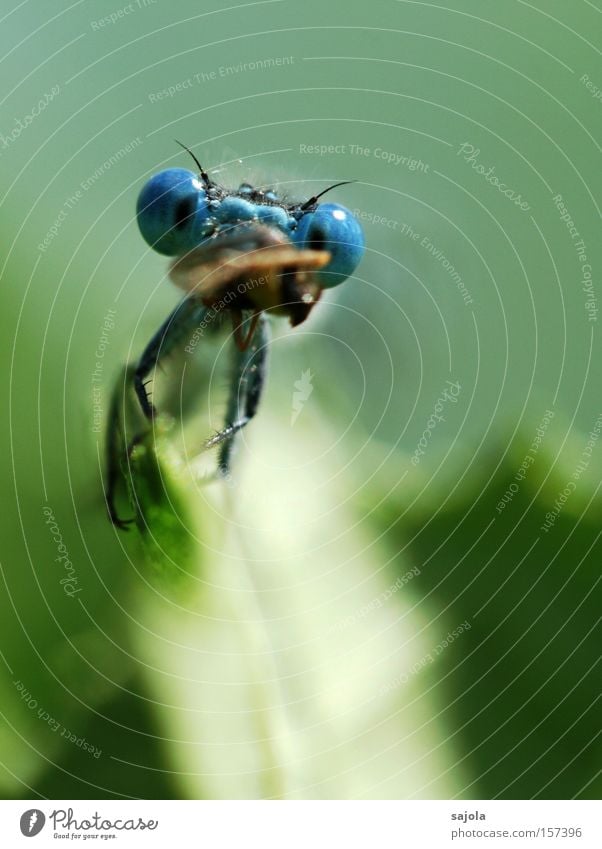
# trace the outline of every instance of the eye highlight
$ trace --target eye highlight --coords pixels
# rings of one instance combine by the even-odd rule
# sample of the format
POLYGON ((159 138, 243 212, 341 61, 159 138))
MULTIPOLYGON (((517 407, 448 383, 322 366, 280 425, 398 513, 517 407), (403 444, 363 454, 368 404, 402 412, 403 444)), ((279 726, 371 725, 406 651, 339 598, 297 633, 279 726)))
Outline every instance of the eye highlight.
MULTIPOLYGON (((137 220, 143 238, 155 251, 172 257, 168 277, 186 294, 151 338, 136 364, 126 365, 123 376, 152 432, 159 411, 148 387, 161 360, 181 346, 192 355, 206 328, 211 333, 229 332, 235 347, 223 427, 204 441, 204 449, 220 446, 215 476, 229 480, 233 441, 256 414, 265 378, 270 340, 268 328, 273 316, 287 318, 293 328, 305 322, 320 300, 323 289, 338 285, 354 272, 364 253, 364 237, 360 224, 346 207, 320 201, 329 192, 352 181, 336 182, 301 202, 262 184, 241 183, 237 189, 223 186, 213 179, 190 149, 178 142, 192 157, 198 172, 173 167, 155 174, 144 184, 137 199, 137 220)), ((113 403, 108 420, 106 447, 106 501, 110 520, 123 531, 134 521, 141 529, 147 520, 136 499, 134 517, 122 520, 116 506, 118 491, 124 483, 130 495, 135 495, 128 483, 131 461, 141 436, 138 423, 130 440, 127 434, 131 405, 128 397, 126 422, 113 403)))
POLYGON ((336 203, 322 203, 314 210, 303 215, 291 237, 297 247, 315 250, 325 250, 331 254, 331 260, 315 274, 322 288, 330 288, 340 284, 353 273, 363 256, 365 244, 363 232, 361 226, 348 209, 336 203))
POLYGON ((149 179, 140 192, 137 203, 137 219, 139 228, 144 239, 155 250, 170 257, 186 253, 198 245, 200 241, 212 232, 214 224, 207 202, 206 190, 195 173, 185 169, 171 168, 160 172, 149 179))

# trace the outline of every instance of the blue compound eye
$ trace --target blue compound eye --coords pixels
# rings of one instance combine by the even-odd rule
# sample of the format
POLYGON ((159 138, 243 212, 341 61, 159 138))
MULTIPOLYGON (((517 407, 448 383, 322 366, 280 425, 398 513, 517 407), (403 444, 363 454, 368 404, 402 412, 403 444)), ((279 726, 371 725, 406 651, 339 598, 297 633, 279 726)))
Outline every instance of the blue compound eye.
POLYGON ((193 249, 199 242, 213 231, 215 222, 211 217, 207 204, 207 196, 202 182, 194 173, 185 169, 171 168, 160 172, 149 179, 140 192, 137 203, 137 218, 140 231, 145 240, 155 251, 170 256, 181 255, 193 249))
POLYGON ((309 249, 330 251, 331 257, 330 262, 315 274, 322 288, 330 288, 340 284, 354 271, 363 256, 365 243, 362 228, 349 210, 335 203, 322 203, 312 212, 304 213, 291 237, 296 246, 309 249))

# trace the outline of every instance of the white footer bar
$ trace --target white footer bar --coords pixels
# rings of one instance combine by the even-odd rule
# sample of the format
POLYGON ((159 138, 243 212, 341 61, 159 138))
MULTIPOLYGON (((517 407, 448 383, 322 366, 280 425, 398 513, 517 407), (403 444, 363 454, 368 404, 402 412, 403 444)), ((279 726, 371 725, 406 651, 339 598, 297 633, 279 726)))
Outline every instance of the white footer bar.
POLYGON ((260 847, 266 849, 328 849, 335 846, 350 849, 385 849, 396 847, 403 849, 441 849, 445 847, 501 848, 546 847, 561 849, 600 849, 602 845, 602 804, 594 801, 307 801, 59 801, 24 800, 0 802, 0 847, 81 845, 156 846, 177 849, 181 846, 228 847, 260 847))

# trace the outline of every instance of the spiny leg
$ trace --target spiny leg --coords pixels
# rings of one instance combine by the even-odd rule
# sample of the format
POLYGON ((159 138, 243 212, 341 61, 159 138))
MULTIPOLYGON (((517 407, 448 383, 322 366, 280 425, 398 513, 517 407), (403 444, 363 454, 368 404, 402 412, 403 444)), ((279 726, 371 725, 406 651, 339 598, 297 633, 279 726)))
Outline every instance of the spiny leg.
POLYGON ((266 376, 269 344, 269 324, 265 315, 261 314, 253 340, 246 350, 236 350, 224 428, 207 441, 206 448, 221 445, 218 460, 218 471, 225 476, 229 473, 231 455, 236 435, 256 414, 266 376))
POLYGON ((259 405, 267 373, 269 346, 269 324, 267 318, 262 314, 252 343, 246 351, 240 352, 244 364, 240 365, 231 387, 232 404, 227 412, 236 414, 227 417, 225 430, 227 434, 221 445, 218 458, 218 468, 220 473, 225 476, 229 474, 231 458, 237 433, 255 416, 259 405))
POLYGON ((152 419, 156 410, 150 399, 150 395, 146 389, 146 385, 153 379, 145 380, 162 359, 187 337, 190 338, 195 329, 202 333, 201 326, 207 319, 211 310, 192 298, 187 298, 180 302, 152 338, 140 358, 134 374, 134 387, 143 412, 147 419, 152 419))
POLYGON ((106 442, 106 500, 109 517, 114 525, 125 530, 134 519, 122 520, 117 513, 116 500, 118 487, 124 476, 124 466, 127 462, 132 448, 140 437, 139 433, 130 441, 126 430, 131 427, 139 431, 140 409, 147 418, 152 418, 154 411, 145 389, 144 380, 161 359, 172 351, 176 345, 188 336, 192 342, 194 331, 201 328, 212 311, 189 297, 178 305, 151 340, 136 367, 129 365, 124 369, 123 376, 116 384, 112 397, 107 421, 106 442), (132 385, 136 392, 136 397, 131 393, 132 385))
POLYGON ((253 340, 261 312, 259 311, 254 312, 249 323, 249 329, 244 335, 242 329, 243 323, 242 311, 238 310, 231 310, 233 331, 234 340, 239 351, 243 352, 247 350, 253 340))

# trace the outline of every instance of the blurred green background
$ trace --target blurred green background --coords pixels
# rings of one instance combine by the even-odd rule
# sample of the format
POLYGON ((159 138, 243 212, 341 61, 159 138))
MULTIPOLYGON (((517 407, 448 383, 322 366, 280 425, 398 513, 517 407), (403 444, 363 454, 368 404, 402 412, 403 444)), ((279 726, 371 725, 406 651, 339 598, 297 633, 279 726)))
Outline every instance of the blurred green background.
MULTIPOLYGON (((0 141, 3 406, 0 790, 5 798, 599 798, 599 683, 601 403, 599 305, 602 90, 600 12, 591 3, 470 2, 300 3, 272 0, 223 8, 205 3, 100 0, 66 5, 18 4, 2 18, 0 141), (332 193, 364 221, 368 249, 355 277, 329 295, 307 323, 294 331, 275 321, 269 386, 259 414, 243 436, 230 486, 197 486, 169 435, 160 453, 168 488, 178 500, 176 533, 158 529, 152 558, 133 533, 121 535, 106 520, 102 491, 103 434, 98 430, 123 363, 136 357, 179 297, 166 280, 166 262, 145 247, 133 218, 137 193, 147 176, 167 165, 190 166, 173 138, 183 140, 225 186, 246 178, 303 198, 338 180, 358 180, 332 193), (292 423, 294 386, 309 369, 313 391, 292 423)), ((211 372, 215 348, 201 346, 187 384, 206 422, 186 434, 187 453, 220 424, 224 378, 211 372)), ((168 366, 167 384, 180 391, 178 362, 168 366)))

